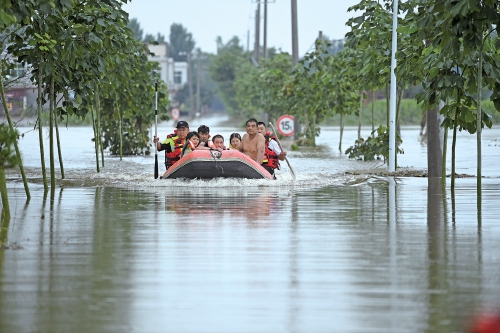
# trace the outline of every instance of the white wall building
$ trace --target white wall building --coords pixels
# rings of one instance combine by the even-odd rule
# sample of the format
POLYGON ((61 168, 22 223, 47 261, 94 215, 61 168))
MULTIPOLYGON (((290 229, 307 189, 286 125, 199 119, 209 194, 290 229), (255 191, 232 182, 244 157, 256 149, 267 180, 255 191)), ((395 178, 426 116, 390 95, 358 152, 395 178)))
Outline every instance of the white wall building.
POLYGON ((173 58, 168 57, 168 45, 165 43, 161 43, 157 45, 148 44, 149 51, 155 55, 153 56, 149 55, 147 60, 158 62, 160 69, 160 77, 166 84, 171 95, 173 95, 188 82, 188 66, 187 62, 174 62, 173 58))

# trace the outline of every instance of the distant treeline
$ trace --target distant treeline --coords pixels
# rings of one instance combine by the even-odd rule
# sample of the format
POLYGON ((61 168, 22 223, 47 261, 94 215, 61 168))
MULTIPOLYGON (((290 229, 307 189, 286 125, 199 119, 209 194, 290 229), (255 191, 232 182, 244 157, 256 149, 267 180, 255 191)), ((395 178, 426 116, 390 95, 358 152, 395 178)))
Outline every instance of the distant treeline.
MULTIPOLYGON (((400 125, 420 125, 422 120, 425 115, 421 108, 414 99, 402 99, 399 117, 400 125)), ((387 105, 385 99, 381 99, 374 102, 374 123, 376 128, 380 125, 385 125, 387 121, 387 105)), ((483 100, 481 105, 484 111, 492 117, 493 126, 500 124, 500 113, 495 108, 491 100, 483 100)), ((372 105, 371 102, 364 105, 361 116, 361 122, 362 126, 371 126, 372 122, 372 105)), ((357 116, 351 114, 346 116, 345 123, 346 126, 357 126, 359 121, 357 116)), ((340 115, 335 115, 335 116, 326 120, 323 125, 340 125, 340 115)))

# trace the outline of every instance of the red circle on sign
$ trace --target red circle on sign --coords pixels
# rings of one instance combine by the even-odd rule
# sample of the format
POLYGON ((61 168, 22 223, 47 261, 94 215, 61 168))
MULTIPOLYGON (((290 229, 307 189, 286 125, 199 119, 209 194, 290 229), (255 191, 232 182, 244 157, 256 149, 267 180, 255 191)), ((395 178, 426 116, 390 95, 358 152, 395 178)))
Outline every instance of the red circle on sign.
POLYGON ((290 115, 283 115, 277 119, 277 130, 281 135, 286 136, 290 136, 294 135, 294 117, 290 115))
POLYGON ((180 116, 180 110, 177 108, 173 108, 171 111, 171 115, 173 119, 174 120, 178 120, 180 116))

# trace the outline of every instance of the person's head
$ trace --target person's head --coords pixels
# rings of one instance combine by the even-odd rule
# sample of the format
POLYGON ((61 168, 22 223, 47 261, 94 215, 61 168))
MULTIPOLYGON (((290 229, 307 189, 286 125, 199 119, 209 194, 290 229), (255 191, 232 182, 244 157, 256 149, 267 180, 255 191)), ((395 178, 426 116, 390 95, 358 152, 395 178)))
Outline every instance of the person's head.
POLYGON ((189 124, 185 121, 179 121, 176 126, 177 132, 178 137, 181 139, 186 139, 186 137, 189 132, 189 124))
POLYGON ((186 139, 191 141, 195 147, 197 147, 200 141, 200 138, 198 132, 194 131, 188 133, 186 139))
POLYGON ((198 129, 199 136, 201 141, 207 141, 210 137, 209 131, 210 131, 209 127, 205 125, 201 125, 198 129))
POLYGON ((230 144, 232 148, 238 148, 241 143, 241 137, 239 133, 232 133, 230 136, 230 144))
POLYGON ((254 118, 250 118, 246 123, 246 129, 247 133, 251 135, 253 134, 257 134, 257 123, 258 123, 256 119, 254 118))
POLYGON ((214 145, 216 148, 220 148, 224 149, 224 139, 222 135, 218 134, 212 138, 212 141, 214 145))
POLYGON ((263 122, 258 122, 257 125, 258 134, 259 133, 263 134, 261 135, 266 135, 267 130, 266 127, 265 123, 263 122))

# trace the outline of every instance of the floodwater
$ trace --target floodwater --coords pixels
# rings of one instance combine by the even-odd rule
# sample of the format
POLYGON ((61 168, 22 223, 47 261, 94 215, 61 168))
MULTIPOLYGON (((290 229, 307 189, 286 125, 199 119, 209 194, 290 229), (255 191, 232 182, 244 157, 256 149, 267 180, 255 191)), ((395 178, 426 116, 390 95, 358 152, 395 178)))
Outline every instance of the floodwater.
MULTIPOLYGON (((33 198, 27 203, 20 175, 14 170, 7 172, 11 219, 1 227, 0 241, 6 245, 0 252, 0 333, 35 332, 250 332, 466 332, 472 318, 478 311, 500 307, 500 249, 499 198, 500 129, 483 131, 482 208, 480 215, 477 210, 476 177, 457 178, 455 193, 451 196, 449 180, 444 195, 438 180, 423 178, 395 178, 363 174, 363 170, 384 167, 380 161, 366 163, 350 160, 338 152, 339 133, 337 128, 324 128, 318 140, 319 148, 289 153, 289 160, 297 176, 295 183, 285 162, 276 180, 153 180, 154 156, 116 158, 107 155, 104 169, 97 175, 90 128, 61 129, 66 180, 58 180, 57 191, 44 194, 41 181, 37 133, 28 127, 19 129, 26 134, 20 143, 33 198)), ((418 127, 406 127, 402 132, 405 154, 398 157, 399 166, 426 170, 426 147, 420 144, 418 127)), ((459 132, 456 173, 476 175, 476 138, 459 132)), ((212 134, 220 133, 227 137, 238 129, 216 126, 216 120, 208 119, 212 134)), ((346 129, 342 151, 354 143, 357 128, 346 129)), ((160 136, 167 135, 172 123, 166 123, 159 127, 160 136)), ((371 131, 367 127, 361 134, 366 137, 371 131)))

